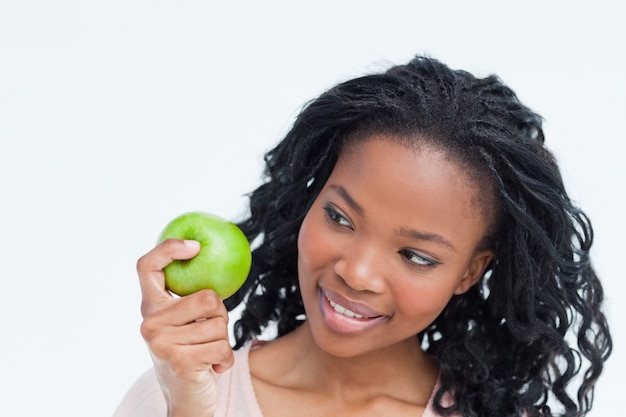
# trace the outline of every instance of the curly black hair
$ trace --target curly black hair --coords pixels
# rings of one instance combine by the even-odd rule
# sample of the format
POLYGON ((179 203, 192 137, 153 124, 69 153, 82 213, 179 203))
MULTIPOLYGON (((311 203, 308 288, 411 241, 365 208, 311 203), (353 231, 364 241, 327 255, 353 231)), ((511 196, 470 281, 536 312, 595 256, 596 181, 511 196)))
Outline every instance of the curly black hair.
POLYGON ((594 386, 613 347, 606 319, 602 311, 603 289, 588 257, 594 234, 588 218, 568 197, 555 158, 545 146, 541 117, 522 104, 514 92, 495 75, 479 78, 465 71, 455 70, 430 57, 416 57, 405 65, 395 66, 382 73, 367 75, 341 83, 306 105, 283 140, 265 155, 265 182, 250 194, 250 213, 239 225, 253 244, 253 266, 246 283, 235 295, 225 301, 230 311, 244 301, 240 319, 234 324, 235 349, 260 335, 269 326, 274 326, 279 337, 298 327, 306 319, 297 279, 297 237, 302 220, 330 174, 344 146, 375 133, 389 134, 404 141, 414 138, 436 146, 475 174, 491 191, 490 204, 495 218, 487 241, 496 253, 480 282, 464 294, 453 297, 439 317, 418 335, 425 350, 439 360, 441 385, 435 397, 436 409, 443 414, 458 412, 464 416, 553 416, 557 407, 564 416, 584 416, 592 407, 594 386), (443 407, 441 399, 446 392, 453 396, 452 406, 443 407))

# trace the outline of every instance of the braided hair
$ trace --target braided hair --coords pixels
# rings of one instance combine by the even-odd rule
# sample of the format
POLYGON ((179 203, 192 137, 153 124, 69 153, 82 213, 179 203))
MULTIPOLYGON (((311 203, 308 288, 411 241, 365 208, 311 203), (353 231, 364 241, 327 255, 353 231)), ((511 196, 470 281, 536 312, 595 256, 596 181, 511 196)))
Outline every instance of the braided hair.
POLYGON ((234 324, 235 349, 260 335, 270 324, 275 326, 278 337, 295 329, 306 319, 297 279, 297 237, 302 220, 330 174, 344 146, 375 133, 387 134, 405 141, 425 141, 443 151, 487 185, 492 224, 486 240, 496 255, 478 284, 462 295, 454 295, 439 317, 418 335, 424 350, 439 360, 441 385, 435 396, 435 408, 444 415, 458 412, 465 416, 554 416, 550 407, 558 407, 564 416, 584 416, 592 407, 594 385, 613 347, 607 321, 601 309, 604 291, 588 257, 594 234, 588 218, 568 197, 556 161, 544 144, 541 117, 522 104, 511 89, 495 76, 478 78, 465 71, 453 70, 433 58, 417 57, 406 64, 390 68, 386 72, 355 78, 333 87, 305 106, 284 139, 265 155, 265 182, 250 194, 249 216, 238 225, 254 244, 252 270, 243 287, 225 303, 230 310, 245 301, 240 319, 234 324), (442 407, 443 394, 452 394, 452 406, 442 407))

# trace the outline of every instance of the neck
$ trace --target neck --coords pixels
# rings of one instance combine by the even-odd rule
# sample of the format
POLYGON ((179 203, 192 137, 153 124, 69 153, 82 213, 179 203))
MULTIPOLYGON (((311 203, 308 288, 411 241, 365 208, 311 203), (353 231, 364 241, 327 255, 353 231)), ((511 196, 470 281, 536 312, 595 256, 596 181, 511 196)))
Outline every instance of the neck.
POLYGON ((380 392, 381 388, 396 394, 400 391, 407 390, 407 394, 414 395, 416 385, 422 387, 427 386, 429 392, 436 379, 438 372, 436 362, 421 350, 417 336, 377 350, 350 357, 338 357, 323 351, 315 341, 306 321, 302 326, 277 341, 290 346, 288 352, 292 352, 289 362, 289 368, 300 378, 305 378, 306 382, 300 379, 300 381, 323 390, 334 392, 380 392))

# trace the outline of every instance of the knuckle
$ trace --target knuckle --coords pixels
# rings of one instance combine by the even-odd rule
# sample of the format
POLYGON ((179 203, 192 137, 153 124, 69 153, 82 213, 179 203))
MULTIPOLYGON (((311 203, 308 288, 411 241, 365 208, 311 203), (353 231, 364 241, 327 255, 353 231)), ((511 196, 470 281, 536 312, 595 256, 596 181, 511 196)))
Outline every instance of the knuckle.
POLYGON ((198 291, 198 298, 201 303, 208 306, 213 306, 216 304, 216 300, 217 296, 215 292, 211 290, 205 289, 198 291))
POLYGON ((197 292, 196 300, 202 307, 203 311, 209 313, 213 313, 220 309, 223 304, 221 300, 214 291, 205 289, 197 292))
POLYGON ((147 261, 148 256, 147 254, 142 256, 137 260, 136 265, 136 269, 138 273, 140 273, 147 268, 148 259, 147 261))
POLYGON ((158 260, 165 256, 166 257, 171 257, 171 254, 175 252, 178 244, 181 241, 177 239, 167 239, 160 243, 150 251, 146 253, 137 260, 136 265, 137 272, 140 274, 145 271, 152 270, 156 263, 158 265, 158 260))
POLYGON ((152 320, 146 319, 141 322, 140 327, 140 333, 142 337, 145 341, 149 341, 153 339, 154 339, 155 335, 158 334, 158 328, 154 325, 152 320))
POLYGON ((220 360, 215 361, 217 362, 223 362, 227 360, 229 362, 232 355, 232 348, 227 340, 221 339, 221 340, 214 342, 213 350, 215 357, 220 360))
POLYGON ((222 330, 222 332, 227 332, 228 321, 226 317, 222 316, 218 316, 214 318, 216 327, 222 330))
POLYGON ((201 334, 206 335, 209 340, 216 341, 222 339, 228 339, 228 328, 224 320, 221 316, 217 316, 219 317, 215 317, 197 322, 199 326, 199 330, 201 334))

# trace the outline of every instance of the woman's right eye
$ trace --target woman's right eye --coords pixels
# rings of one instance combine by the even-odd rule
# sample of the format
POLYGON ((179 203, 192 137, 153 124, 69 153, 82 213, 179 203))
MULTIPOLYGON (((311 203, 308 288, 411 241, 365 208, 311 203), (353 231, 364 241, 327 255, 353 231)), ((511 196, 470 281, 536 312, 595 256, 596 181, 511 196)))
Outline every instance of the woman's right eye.
POLYGON ((324 207, 327 217, 331 222, 344 227, 352 228, 351 223, 342 215, 339 212, 329 205, 328 205, 324 207))

